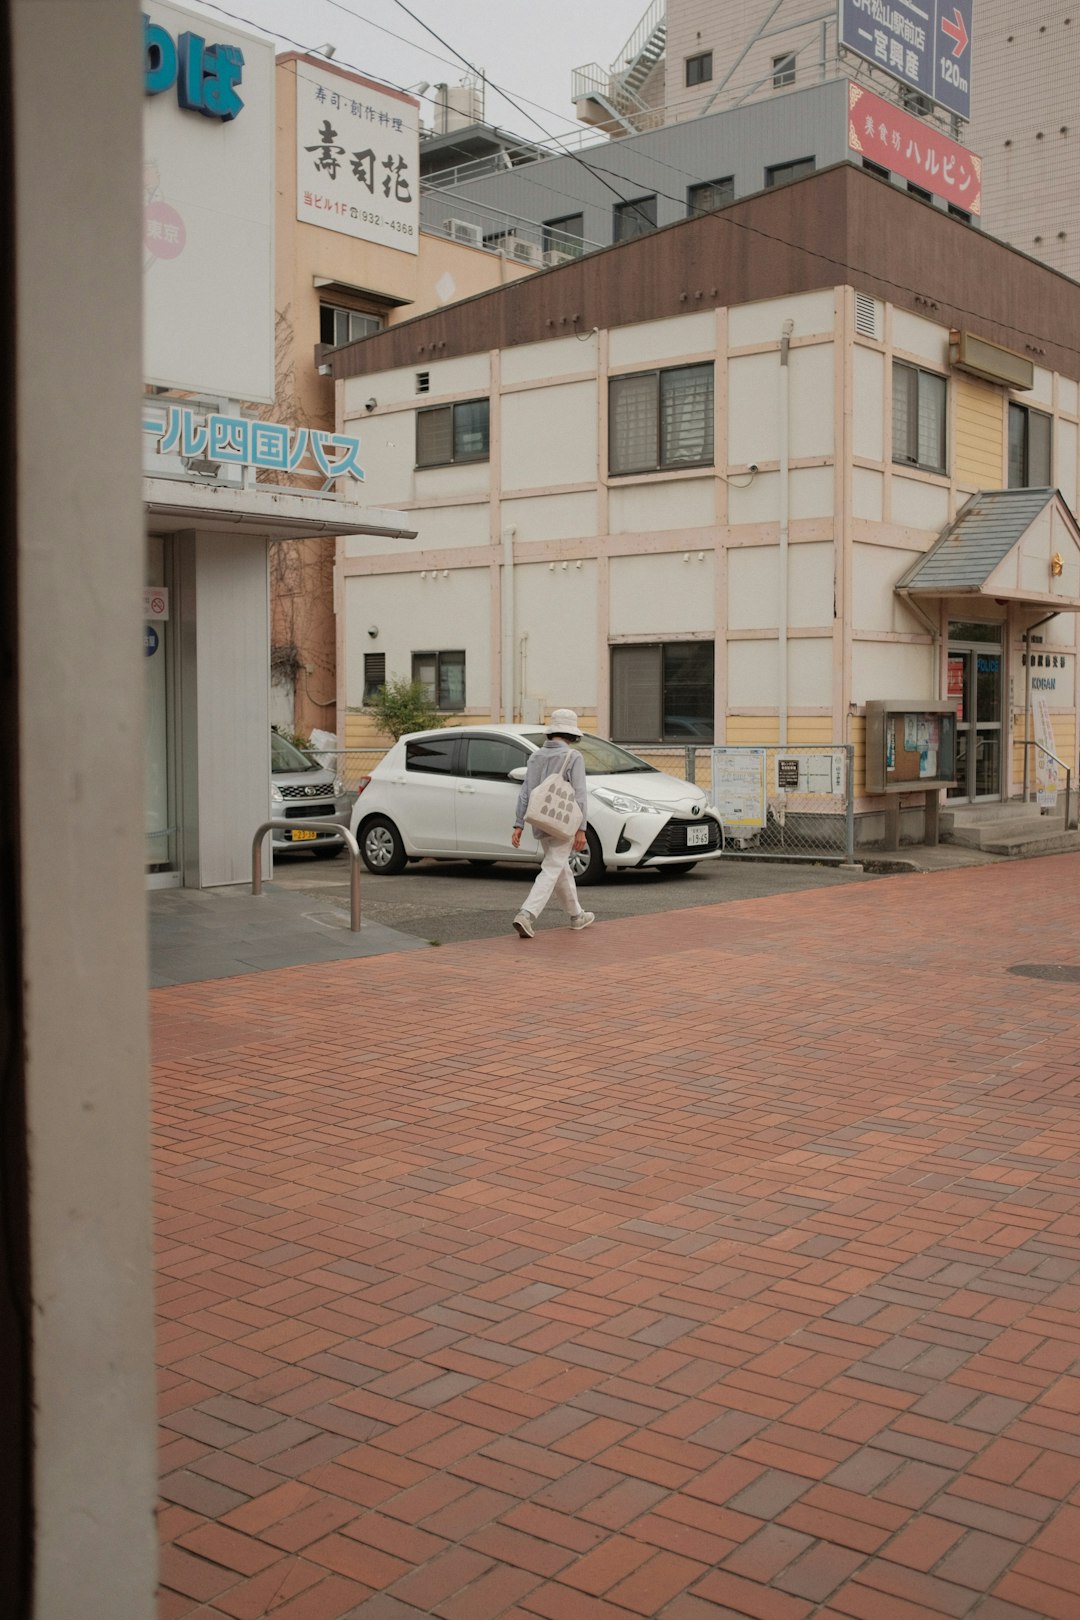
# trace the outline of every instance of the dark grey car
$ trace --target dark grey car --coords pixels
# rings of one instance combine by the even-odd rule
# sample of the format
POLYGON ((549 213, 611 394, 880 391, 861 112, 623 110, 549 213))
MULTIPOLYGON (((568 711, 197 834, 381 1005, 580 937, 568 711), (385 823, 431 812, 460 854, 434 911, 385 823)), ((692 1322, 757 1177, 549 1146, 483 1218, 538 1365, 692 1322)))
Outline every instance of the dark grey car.
MULTIPOLYGON (((340 778, 334 772, 297 748, 275 730, 271 731, 271 817, 292 820, 331 819, 340 827, 347 827, 355 794, 346 792, 340 778)), ((304 850, 319 858, 333 858, 347 846, 339 831, 299 828, 272 830, 273 856, 304 850)))

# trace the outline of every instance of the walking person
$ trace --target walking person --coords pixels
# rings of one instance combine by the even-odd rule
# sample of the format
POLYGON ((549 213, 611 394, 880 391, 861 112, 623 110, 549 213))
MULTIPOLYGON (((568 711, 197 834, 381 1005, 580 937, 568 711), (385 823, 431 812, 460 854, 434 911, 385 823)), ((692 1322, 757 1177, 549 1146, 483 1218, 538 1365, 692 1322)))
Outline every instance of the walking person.
POLYGON ((580 931, 596 921, 594 914, 581 908, 570 864, 571 853, 587 848, 585 829, 587 810, 586 775, 583 757, 570 745, 582 737, 576 713, 568 709, 555 709, 546 728, 546 743, 531 755, 518 797, 512 841, 514 848, 519 848, 529 798, 534 789, 551 774, 565 771, 582 813, 581 825, 572 837, 562 838, 537 832, 543 853, 541 868, 523 905, 513 920, 513 927, 522 938, 533 938, 535 921, 553 894, 569 917, 571 929, 580 931))

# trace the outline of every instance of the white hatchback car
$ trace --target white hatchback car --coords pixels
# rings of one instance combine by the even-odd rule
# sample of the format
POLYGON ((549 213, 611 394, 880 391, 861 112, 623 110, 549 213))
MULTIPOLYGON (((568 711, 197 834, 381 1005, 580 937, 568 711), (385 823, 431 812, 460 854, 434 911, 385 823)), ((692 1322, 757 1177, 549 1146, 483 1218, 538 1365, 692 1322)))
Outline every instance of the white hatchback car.
MULTIPOLYGON (((536 726, 496 724, 442 729, 403 736, 361 783, 351 822, 367 867, 375 874, 398 874, 409 860, 462 858, 481 866, 500 860, 537 864, 542 854, 535 834, 526 826, 519 851, 511 843, 516 801, 529 755, 545 742, 545 732, 536 726)), ((724 849, 723 823, 702 789, 664 773, 619 746, 587 733, 577 744, 585 760, 589 805, 586 852, 572 856, 572 868, 579 883, 600 881, 607 868, 645 867, 672 875, 688 872, 698 861, 719 859, 724 849)))

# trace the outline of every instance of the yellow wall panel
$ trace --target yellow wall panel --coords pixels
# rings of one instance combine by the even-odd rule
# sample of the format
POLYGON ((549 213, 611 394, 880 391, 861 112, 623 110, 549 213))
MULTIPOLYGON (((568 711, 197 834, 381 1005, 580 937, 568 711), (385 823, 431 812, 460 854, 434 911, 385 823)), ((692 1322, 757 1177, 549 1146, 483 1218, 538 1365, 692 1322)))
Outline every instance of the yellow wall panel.
POLYGON ((959 374, 955 374, 954 460, 957 482, 966 489, 997 489, 1002 487, 1005 420, 1004 393, 999 387, 959 374))

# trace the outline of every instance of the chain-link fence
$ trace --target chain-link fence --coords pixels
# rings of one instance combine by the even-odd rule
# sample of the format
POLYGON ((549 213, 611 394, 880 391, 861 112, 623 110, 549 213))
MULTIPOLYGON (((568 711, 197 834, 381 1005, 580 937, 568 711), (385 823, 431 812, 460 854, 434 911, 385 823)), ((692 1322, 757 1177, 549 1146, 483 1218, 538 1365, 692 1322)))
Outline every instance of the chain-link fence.
POLYGON ((385 748, 332 750, 309 748, 306 752, 320 764, 334 770, 340 776, 347 791, 356 793, 361 779, 370 774, 373 768, 384 758, 387 751, 385 748))
POLYGON ((708 790, 723 822, 728 851, 752 856, 814 860, 854 860, 854 746, 837 743, 820 745, 726 746, 687 748, 687 779, 708 790))

